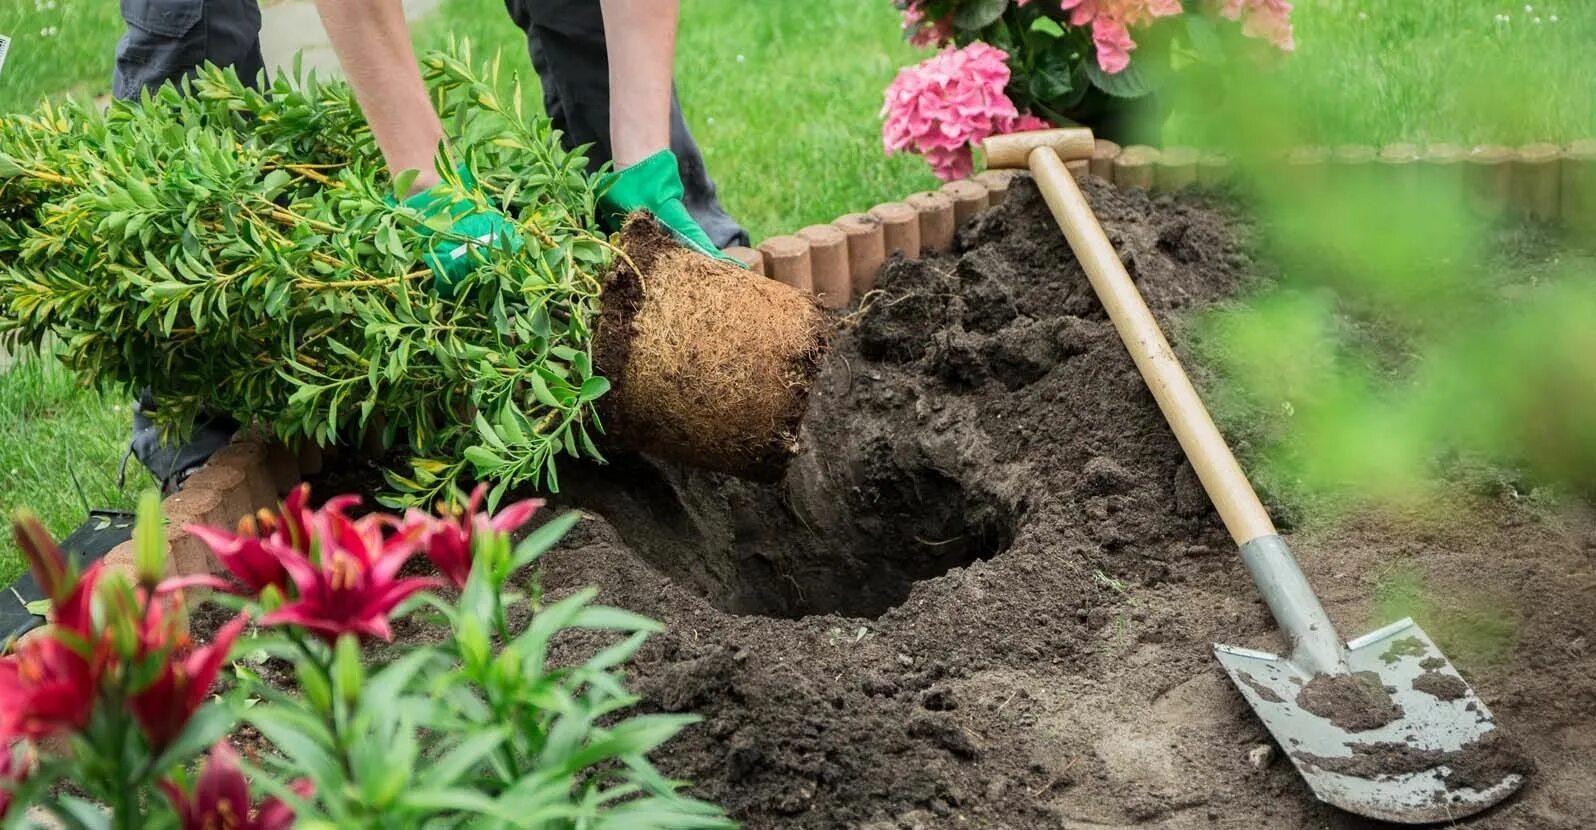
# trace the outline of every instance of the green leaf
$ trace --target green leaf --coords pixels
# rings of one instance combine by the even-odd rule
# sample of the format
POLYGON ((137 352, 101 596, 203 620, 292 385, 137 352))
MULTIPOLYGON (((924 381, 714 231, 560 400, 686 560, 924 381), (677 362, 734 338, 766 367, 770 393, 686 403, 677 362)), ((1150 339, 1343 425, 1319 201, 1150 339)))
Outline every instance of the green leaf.
POLYGON ((555 409, 563 408, 562 402, 555 397, 540 373, 534 370, 528 377, 534 396, 539 403, 555 409))
POLYGON ((510 571, 516 571, 528 565, 550 549, 561 539, 582 519, 582 513, 572 511, 561 515, 536 529, 518 544, 511 559, 510 571))
POLYGON ((393 178, 392 196, 397 201, 403 201, 409 196, 415 181, 419 174, 419 170, 411 169, 403 171, 393 178))
POLYGON ((1212 63, 1223 63, 1226 57, 1223 43, 1218 29, 1213 20, 1206 16, 1198 14, 1186 14, 1184 18, 1187 38, 1195 51, 1202 60, 1212 63))
POLYGON ((472 464, 479 474, 488 474, 497 469, 506 466, 506 461, 492 451, 482 446, 471 446, 464 450, 464 458, 472 464))
POLYGON ((952 13, 952 22, 955 27, 964 31, 977 31, 985 28, 998 20, 1008 8, 1010 0, 969 0, 952 13))
POLYGON ((621 609, 604 606, 591 606, 584 609, 571 623, 572 627, 606 630, 656 632, 664 631, 664 625, 643 615, 621 609))
POLYGON ((1151 71, 1145 68, 1143 62, 1133 59, 1129 65, 1119 73, 1109 74, 1102 69, 1094 58, 1085 62, 1086 73, 1093 86, 1112 96, 1125 99, 1133 99, 1147 96, 1158 89, 1158 80, 1151 71))
POLYGON ((237 716, 227 705, 212 703, 204 706, 191 718, 176 738, 151 764, 150 768, 159 774, 185 763, 205 752, 218 740, 230 732, 237 722, 237 716))
POLYGON ((1056 38, 1064 36, 1064 31, 1060 24, 1055 20, 1045 15, 1039 15, 1032 23, 1029 30, 1033 32, 1039 32, 1056 38))
POLYGON ((510 732, 508 727, 503 725, 479 730, 466 736, 464 740, 428 766, 420 783, 426 788, 443 788, 455 784, 459 779, 467 775, 488 756, 508 739, 510 732))
POLYGON ((281 705, 264 705, 251 708, 243 717, 257 729, 289 760, 308 774, 317 783, 318 789, 333 788, 344 779, 341 770, 331 749, 331 737, 315 718, 281 705))
POLYGON ((48 807, 56 817, 73 830, 111 830, 111 822, 109 813, 99 806, 70 795, 64 795, 48 807))
POLYGON ((458 788, 421 788, 408 791, 400 797, 400 805, 411 810, 495 817, 516 826, 534 826, 525 824, 528 818, 523 812, 501 803, 475 789, 458 788))
POLYGON ((473 422, 477 432, 483 439, 494 448, 500 450, 507 450, 507 446, 500 438, 498 434, 479 409, 474 418, 473 422))
POLYGON ((588 378, 582 385, 578 397, 580 402, 588 402, 596 400, 608 392, 611 387, 610 383, 606 378, 597 376, 588 378))

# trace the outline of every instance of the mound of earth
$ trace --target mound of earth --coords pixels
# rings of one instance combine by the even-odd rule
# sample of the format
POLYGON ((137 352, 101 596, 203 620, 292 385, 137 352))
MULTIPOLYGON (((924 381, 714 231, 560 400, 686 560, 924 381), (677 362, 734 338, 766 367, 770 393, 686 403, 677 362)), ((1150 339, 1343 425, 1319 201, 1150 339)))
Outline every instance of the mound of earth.
MULTIPOLYGON (((705 719, 658 752, 659 765, 752 828, 1359 827, 1367 823, 1318 803, 1287 761, 1254 768, 1248 750, 1271 739, 1210 655, 1213 642, 1280 650, 1274 626, 1196 480, 1033 186, 1020 180, 1005 203, 961 228, 957 255, 889 263, 871 303, 851 320, 818 380, 802 437, 807 449, 780 484, 758 485, 635 458, 563 472, 563 502, 595 514, 547 558, 541 584, 553 594, 602 585, 602 601, 651 615, 669 625, 635 660, 633 683, 648 711, 697 712, 705 719)), ((1596 526, 1586 515, 1537 513, 1507 498, 1475 495, 1451 523, 1366 519, 1289 540, 1343 635, 1370 631, 1373 585, 1397 562, 1422 574, 1435 607, 1487 585, 1517 629, 1510 647, 1495 662, 1454 660, 1540 767, 1516 798, 1471 823, 1490 828, 1570 828, 1596 826, 1596 661, 1587 645, 1596 627, 1596 526)), ((1249 227, 1220 204, 1119 192, 1089 181, 1084 188, 1130 272, 1179 345, 1178 314, 1232 296, 1266 270, 1249 258, 1249 227)), ((574 634, 561 641, 555 657, 588 654, 604 638, 574 634)))

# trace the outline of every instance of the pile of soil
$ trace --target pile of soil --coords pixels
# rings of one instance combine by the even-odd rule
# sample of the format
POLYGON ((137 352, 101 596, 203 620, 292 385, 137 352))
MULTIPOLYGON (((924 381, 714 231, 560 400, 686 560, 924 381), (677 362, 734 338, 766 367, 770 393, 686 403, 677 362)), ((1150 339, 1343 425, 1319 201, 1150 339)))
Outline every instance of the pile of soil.
MULTIPOLYGON (((1271 739, 1210 655, 1214 641, 1278 651, 1283 646, 1231 543, 1032 185, 1018 180, 1005 203, 961 229, 955 256, 889 263, 869 307, 852 317, 817 379, 801 438, 806 449, 779 484, 755 484, 630 456, 606 467, 562 468, 562 502, 595 514, 547 558, 541 584, 554 595, 602 585, 602 601, 652 615, 670 627, 638 655, 631 680, 647 711, 696 712, 704 719, 656 754, 660 767, 752 828, 1359 827, 1368 823, 1317 803, 1289 762, 1253 768, 1248 750, 1271 739)), ((1596 825, 1596 659, 1587 647, 1596 625, 1596 526, 1586 514, 1536 512, 1509 497, 1475 493, 1451 524, 1362 518, 1330 532, 1288 537, 1344 636, 1369 631, 1372 585, 1396 562, 1419 571, 1437 608, 1488 585, 1517 627, 1517 639, 1499 663, 1459 664, 1482 698, 1540 766, 1518 797, 1472 823, 1489 828, 1569 828, 1596 825)), ((1132 275, 1179 345, 1179 314, 1232 296, 1266 271, 1249 256, 1250 230, 1225 207, 1194 197, 1152 199, 1087 182, 1085 190, 1132 275)), ((559 642, 555 658, 576 659, 608 640, 578 633, 559 642)))

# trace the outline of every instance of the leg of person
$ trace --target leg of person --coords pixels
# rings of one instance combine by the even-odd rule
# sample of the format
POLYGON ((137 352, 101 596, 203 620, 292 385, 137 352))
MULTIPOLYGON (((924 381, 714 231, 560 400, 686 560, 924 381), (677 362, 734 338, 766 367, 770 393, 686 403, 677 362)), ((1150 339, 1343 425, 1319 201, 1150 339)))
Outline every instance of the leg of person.
MULTIPOLYGON (((533 65, 542 81, 545 106, 555 128, 561 131, 566 148, 588 144, 589 168, 594 171, 612 159, 609 135, 609 94, 608 59, 599 0, 505 0, 510 16, 526 32, 533 65)), ((682 115, 680 104, 673 91, 671 131, 671 148, 677 159, 687 210, 719 248, 748 244, 748 233, 722 208, 701 152, 682 115)))
MULTIPOLYGON (((257 0, 120 0, 126 30, 117 47, 113 84, 114 95, 127 100, 191 75, 205 62, 233 67, 248 84, 259 85, 265 68, 258 39, 261 21, 257 0)), ((133 407, 133 432, 119 478, 124 474, 128 456, 136 457, 169 491, 229 441, 239 425, 223 415, 197 419, 193 433, 183 440, 167 442, 150 417, 155 407, 150 389, 142 389, 133 407)))

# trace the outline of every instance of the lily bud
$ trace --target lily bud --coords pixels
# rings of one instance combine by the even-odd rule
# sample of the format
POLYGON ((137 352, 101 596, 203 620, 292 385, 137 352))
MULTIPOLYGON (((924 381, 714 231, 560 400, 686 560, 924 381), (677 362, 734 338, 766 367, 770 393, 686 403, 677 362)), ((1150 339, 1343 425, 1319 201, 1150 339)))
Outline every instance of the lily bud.
POLYGON ((134 554, 135 573, 140 585, 148 588, 156 585, 166 573, 166 548, 165 523, 161 511, 161 500, 157 491, 149 490, 142 495, 139 503, 134 534, 135 545, 134 554))

